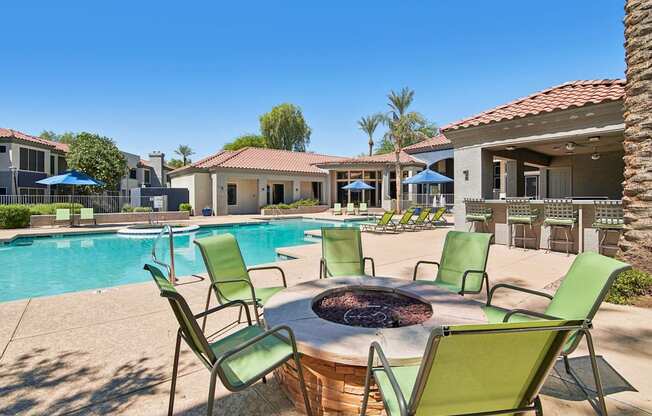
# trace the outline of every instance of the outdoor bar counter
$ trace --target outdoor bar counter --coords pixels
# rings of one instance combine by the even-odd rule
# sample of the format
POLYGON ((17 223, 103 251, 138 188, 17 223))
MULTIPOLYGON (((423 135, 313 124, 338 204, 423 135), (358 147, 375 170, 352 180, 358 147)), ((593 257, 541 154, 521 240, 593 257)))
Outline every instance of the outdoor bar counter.
MULTIPOLYGON (((577 213, 577 222, 572 230, 573 243, 571 253, 590 251, 598 252, 600 240, 603 234, 598 229, 593 227, 595 216, 594 199, 572 199, 574 208, 577 213)), ((477 225, 476 231, 494 232, 496 244, 508 245, 510 235, 507 220, 507 200, 486 200, 487 207, 492 209, 492 217, 484 229, 482 225, 477 225)), ((544 216, 544 200, 530 200, 532 208, 538 210, 538 217, 531 227, 525 226, 527 236, 535 236, 536 240, 528 240, 524 241, 516 240, 516 246, 521 247, 524 243, 526 248, 543 249, 548 249, 549 227, 543 226, 544 216)), ((617 244, 615 233, 608 233, 604 244, 617 244)), ((565 244, 553 244, 553 251, 566 252, 565 244)), ((564 239, 564 230, 555 229, 555 239, 564 239)), ((516 235, 521 236, 523 226, 514 226, 516 235)), ((613 254, 610 249, 605 249, 605 254, 613 254)), ((466 229, 472 228, 470 223, 466 222, 466 229)))

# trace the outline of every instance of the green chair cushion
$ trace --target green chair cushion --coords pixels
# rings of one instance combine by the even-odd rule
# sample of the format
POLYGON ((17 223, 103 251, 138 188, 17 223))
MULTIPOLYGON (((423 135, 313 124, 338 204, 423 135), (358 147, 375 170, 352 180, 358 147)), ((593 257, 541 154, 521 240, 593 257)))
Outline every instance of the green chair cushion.
POLYGON ((492 218, 492 214, 487 213, 485 214, 467 214, 465 218, 466 218, 467 221, 487 221, 492 218))
MULTIPOLYGON (((488 321, 490 324, 497 323, 502 323, 505 316, 509 310, 493 306, 483 306, 482 308, 488 321)), ((539 320, 539 319, 530 316, 519 314, 512 316, 508 322, 529 322, 539 320)))
POLYGON ((361 242, 360 231, 358 228, 348 228, 329 227, 321 229, 322 243, 322 256, 325 260, 329 276, 335 277, 340 276, 359 276, 364 275, 364 266, 361 242))
POLYGON ((610 229, 622 229, 624 226, 624 221, 621 219, 615 219, 611 220, 603 219, 604 220, 600 220, 593 223, 593 228, 610 229))
MULTIPOLYGON (((291 345, 278 336, 271 335, 264 338, 223 361, 221 367, 229 383, 236 388, 244 385, 253 380, 261 373, 273 368, 279 363, 292 356, 293 352, 291 345)), ((236 348, 240 345, 263 333, 263 329, 256 325, 244 328, 209 345, 218 360, 227 352, 236 348)))
MULTIPOLYGON (((248 285, 245 287, 238 284, 223 283, 218 285, 221 288, 228 288, 229 285, 233 285, 237 288, 228 292, 227 300, 242 300, 248 303, 253 303, 251 297, 251 290, 248 285)), ((255 287, 255 292, 259 305, 264 306, 267 301, 275 294, 286 288, 281 286, 279 287, 255 287)))
MULTIPOLYGON (((441 258, 435 282, 439 285, 455 292, 459 292, 461 288, 463 274, 467 270, 485 270, 489 251, 490 243, 493 235, 488 233, 477 233, 471 232, 449 231, 446 236, 441 258)), ((465 287, 465 291, 479 291, 483 282, 481 273, 470 273, 467 278, 465 287)))
MULTIPOLYGON (((386 413, 390 416, 400 415, 398 400, 395 394, 385 370, 381 367, 373 370, 373 376, 381 392, 385 406, 386 413)), ((393 373, 399 385, 407 404, 408 404, 417 378, 419 366, 407 366, 403 367, 391 367, 393 373)))
POLYGON ((544 221, 544 225, 551 226, 571 226, 575 224, 577 222, 575 218, 546 218, 544 221))
POLYGON ((537 215, 532 215, 528 216, 509 216, 507 217, 507 221, 511 223, 521 223, 530 224, 534 222, 537 218, 537 215))

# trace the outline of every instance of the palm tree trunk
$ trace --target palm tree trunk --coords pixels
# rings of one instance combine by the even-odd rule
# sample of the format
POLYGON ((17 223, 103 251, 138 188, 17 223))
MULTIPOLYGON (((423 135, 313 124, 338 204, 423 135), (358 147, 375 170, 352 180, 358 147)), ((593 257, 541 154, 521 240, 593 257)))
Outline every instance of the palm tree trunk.
POLYGON ((368 141, 369 147, 369 156, 372 156, 373 154, 373 144, 374 144, 372 139, 370 135, 369 143, 368 141))
POLYGON ((620 243, 622 257, 635 266, 648 272, 652 272, 652 112, 649 106, 649 98, 652 94, 652 47, 652 0, 627 0, 625 7, 625 45, 627 66, 624 108, 625 108, 624 159, 625 164, 624 179, 623 203, 625 214, 625 228, 620 243))
POLYGON ((396 188, 396 210, 397 214, 401 214, 401 203, 402 193, 401 195, 402 187, 401 181, 402 177, 402 171, 400 163, 400 147, 399 150, 395 152, 395 168, 396 184, 395 182, 396 188))

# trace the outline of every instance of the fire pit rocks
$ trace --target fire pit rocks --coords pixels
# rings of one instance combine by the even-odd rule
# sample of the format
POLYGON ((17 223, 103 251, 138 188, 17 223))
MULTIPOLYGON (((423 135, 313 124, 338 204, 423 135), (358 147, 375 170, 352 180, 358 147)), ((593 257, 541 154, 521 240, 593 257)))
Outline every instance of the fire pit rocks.
MULTIPOLYGON (((480 303, 447 291, 427 282, 377 277, 342 277, 308 281, 275 294, 266 304, 264 311, 266 326, 287 325, 293 329, 302 360, 307 387, 313 410, 317 414, 358 414, 363 395, 369 345, 375 341, 381 345, 391 365, 417 365, 421 360, 431 330, 442 325, 485 323, 486 319, 480 303)), ((288 396, 299 410, 303 410, 303 403, 299 388, 296 370, 290 362, 276 371, 277 379, 288 396)), ((368 414, 381 414, 383 405, 378 394, 371 394, 368 414)))

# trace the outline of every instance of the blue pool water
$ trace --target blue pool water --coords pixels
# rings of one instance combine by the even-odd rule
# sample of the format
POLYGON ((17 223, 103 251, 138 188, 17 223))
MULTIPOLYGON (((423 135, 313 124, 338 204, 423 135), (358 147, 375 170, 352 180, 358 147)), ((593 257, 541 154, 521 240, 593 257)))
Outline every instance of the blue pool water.
MULTIPOLYGON (((112 233, 105 234, 56 236, 45 238, 19 238, 8 244, 0 245, 0 301, 4 301, 92 289, 103 288, 148 280, 149 276, 142 268, 144 264, 151 261, 152 238, 122 236, 112 233)), ((230 232, 236 236, 248 266, 277 261, 276 248, 311 243, 305 239, 304 231, 329 226, 355 226, 351 223, 344 223, 306 220, 280 220, 267 223, 222 227, 202 228, 195 233, 174 236, 176 274, 181 276, 204 272, 205 268, 200 253, 192 241, 197 238, 230 232)), ((158 249, 160 259, 167 262, 167 241, 161 239, 158 249)))

